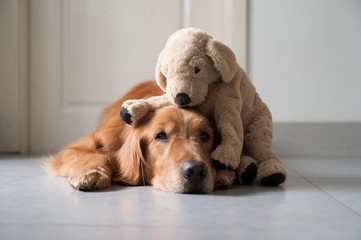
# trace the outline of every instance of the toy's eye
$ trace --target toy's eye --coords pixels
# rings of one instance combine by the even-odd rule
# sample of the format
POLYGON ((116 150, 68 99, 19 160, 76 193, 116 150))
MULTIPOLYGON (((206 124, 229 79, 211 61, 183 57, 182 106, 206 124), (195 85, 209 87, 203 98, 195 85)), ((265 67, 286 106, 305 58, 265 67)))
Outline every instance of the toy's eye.
POLYGON ((196 74, 200 72, 200 69, 197 65, 194 69, 196 74))
POLYGON ((206 142, 210 140, 210 135, 206 132, 202 132, 201 131, 200 138, 202 142, 206 142))
POLYGON ((161 132, 157 134, 155 138, 156 140, 161 141, 169 141, 169 137, 165 132, 161 132))

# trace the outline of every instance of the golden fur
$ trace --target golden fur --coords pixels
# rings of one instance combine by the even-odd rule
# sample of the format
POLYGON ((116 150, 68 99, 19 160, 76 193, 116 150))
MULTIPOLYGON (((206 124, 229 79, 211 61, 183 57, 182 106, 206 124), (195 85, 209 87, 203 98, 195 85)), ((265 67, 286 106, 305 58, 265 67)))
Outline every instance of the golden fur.
POLYGON ((194 111, 171 106, 167 106, 148 113, 134 128, 125 124, 118 115, 124 101, 128 99, 135 99, 146 98, 163 94, 155 82, 147 82, 138 85, 126 95, 104 111, 100 126, 91 134, 71 144, 50 159, 48 166, 48 171, 57 176, 67 177, 71 186, 76 189, 86 191, 97 190, 107 188, 113 182, 129 185, 149 184, 160 190, 178 193, 195 192, 211 192, 216 184, 216 187, 229 186, 233 183, 234 175, 232 171, 220 170, 216 180, 216 172, 209 158, 213 143, 213 132, 210 122, 204 117, 194 111), (207 176, 200 184, 189 184, 179 171, 185 161, 191 161, 204 162, 208 170, 207 176), (157 137, 162 131, 169 137, 169 141, 160 141, 157 137), (209 135, 209 140, 203 142, 200 137, 201 132, 209 135))

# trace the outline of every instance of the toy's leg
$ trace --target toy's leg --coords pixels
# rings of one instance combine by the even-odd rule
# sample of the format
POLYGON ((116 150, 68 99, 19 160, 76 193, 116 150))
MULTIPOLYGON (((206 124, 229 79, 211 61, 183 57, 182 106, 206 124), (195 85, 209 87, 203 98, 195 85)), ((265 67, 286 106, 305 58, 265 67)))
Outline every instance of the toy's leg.
POLYGON ((120 116, 123 121, 129 125, 135 126, 140 119, 144 116, 150 111, 160 108, 164 106, 170 105, 170 104, 165 94, 164 95, 151 97, 147 99, 142 99, 128 100, 124 102, 120 111, 120 116))
POLYGON ((280 184, 285 181, 286 177, 286 172, 279 158, 276 154, 272 148, 273 125, 271 115, 268 109, 266 108, 263 114, 257 118, 255 120, 246 130, 245 135, 245 146, 247 150, 253 158, 255 158, 258 164, 258 170, 257 175, 256 182, 266 186, 275 186, 280 184))
POLYGON ((236 176, 237 181, 241 184, 246 185, 252 184, 252 183, 255 178, 257 174, 257 163, 255 159, 246 154, 242 154, 239 167, 235 170, 236 176))

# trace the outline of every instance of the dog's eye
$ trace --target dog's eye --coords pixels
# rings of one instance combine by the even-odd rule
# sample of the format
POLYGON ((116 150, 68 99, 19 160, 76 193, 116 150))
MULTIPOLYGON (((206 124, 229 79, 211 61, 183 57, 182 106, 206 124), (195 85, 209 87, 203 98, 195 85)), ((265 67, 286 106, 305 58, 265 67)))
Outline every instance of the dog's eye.
POLYGON ((200 134, 200 138, 202 142, 208 142, 206 141, 210 140, 210 136, 207 132, 203 132, 200 134))
POLYGON ((197 65, 194 69, 196 74, 200 72, 200 69, 197 65))
POLYGON ((155 138, 156 140, 163 141, 169 141, 169 139, 168 135, 164 132, 161 132, 157 134, 155 138))

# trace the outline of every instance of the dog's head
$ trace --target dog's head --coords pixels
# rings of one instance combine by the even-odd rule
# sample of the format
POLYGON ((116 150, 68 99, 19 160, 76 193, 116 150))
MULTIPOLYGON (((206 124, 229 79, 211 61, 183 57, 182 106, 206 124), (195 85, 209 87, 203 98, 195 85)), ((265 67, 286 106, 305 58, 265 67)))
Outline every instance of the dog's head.
POLYGON ((218 41, 214 40, 208 34, 201 30, 196 28, 186 28, 178 31, 171 35, 167 42, 165 47, 160 54, 156 67, 156 79, 158 84, 167 94, 169 100, 172 104, 180 106, 195 106, 201 104, 207 96, 208 92, 208 85, 212 83, 219 82, 229 83, 235 75, 237 70, 237 65, 235 56, 230 48, 218 41))
POLYGON ((157 189, 170 192, 179 193, 204 192, 210 192, 214 189, 215 171, 212 165, 209 155, 213 144, 213 131, 210 122, 203 116, 191 110, 178 108, 173 106, 169 106, 149 113, 143 118, 141 123, 128 136, 119 152, 120 166, 121 171, 120 175, 122 183, 135 184, 151 184, 157 189))

